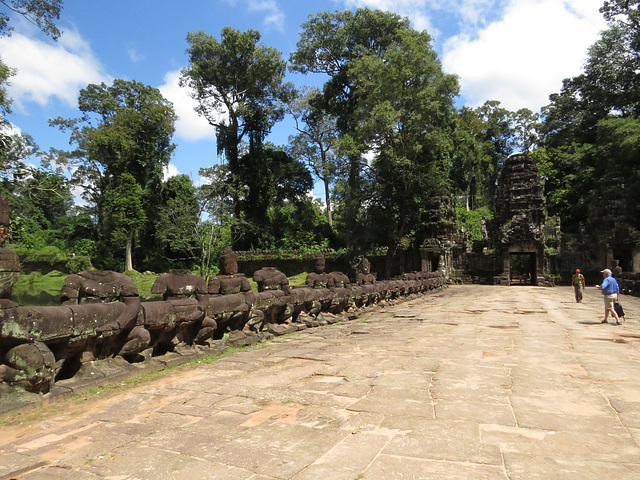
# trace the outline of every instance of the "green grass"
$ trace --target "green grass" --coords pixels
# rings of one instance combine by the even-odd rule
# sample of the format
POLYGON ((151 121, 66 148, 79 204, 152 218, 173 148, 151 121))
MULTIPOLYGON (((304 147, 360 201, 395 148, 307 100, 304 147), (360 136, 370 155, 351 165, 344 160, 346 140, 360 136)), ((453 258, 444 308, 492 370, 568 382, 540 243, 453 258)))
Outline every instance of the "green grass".
MULTIPOLYGON (((220 359, 246 349, 267 348, 269 345, 258 344, 229 348, 218 354, 208 356, 190 361, 183 364, 168 367, 162 370, 137 375, 130 377, 119 383, 106 383, 89 389, 81 393, 78 393, 64 399, 61 398, 61 403, 68 401, 76 403, 82 403, 91 399, 98 395, 109 392, 114 392, 132 387, 143 382, 164 376, 174 372, 192 368, 204 364, 210 364, 220 359)), ((0 418, 0 426, 21 421, 26 421, 26 419, 33 417, 46 410, 47 414, 53 413, 57 410, 50 405, 45 405, 23 412, 9 412, 0 418)))
POLYGON ((122 383, 112 384, 107 383, 88 389, 87 391, 72 396, 70 400, 78 403, 83 402, 94 396, 105 392, 124 389, 128 387, 133 386, 145 381, 161 377, 173 372, 191 368, 195 366, 212 363, 220 359, 245 349, 254 348, 257 346, 240 346, 242 347, 230 348, 218 354, 208 356, 190 361, 186 363, 165 368, 165 369, 133 376, 126 379, 122 383))
POLYGON ((136 286, 138 290, 138 294, 142 301, 151 300, 161 300, 163 296, 159 295, 151 294, 151 289, 155 281, 159 275, 151 274, 143 274, 135 270, 125 271, 125 275, 129 276, 136 286))
POLYGON ((299 274, 291 277, 288 277, 290 285, 295 286, 301 285, 305 285, 306 283, 307 272, 303 272, 299 274))
POLYGON ((38 272, 33 272, 27 275, 21 274, 13 287, 12 294, 12 300, 21 305, 29 305, 48 306, 60 304, 60 296, 62 287, 67 275, 61 272, 55 270, 45 275, 38 272))

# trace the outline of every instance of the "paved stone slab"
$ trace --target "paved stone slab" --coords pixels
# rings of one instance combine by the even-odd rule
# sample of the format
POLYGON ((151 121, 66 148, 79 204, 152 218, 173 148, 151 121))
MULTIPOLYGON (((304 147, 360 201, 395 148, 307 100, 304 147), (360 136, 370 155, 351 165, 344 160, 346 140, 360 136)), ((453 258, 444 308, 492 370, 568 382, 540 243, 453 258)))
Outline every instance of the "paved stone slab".
POLYGON ((599 324, 603 302, 598 291, 588 289, 582 304, 574 303, 572 288, 453 286, 444 291, 372 311, 355 320, 298 331, 208 363, 178 370, 137 384, 62 401, 0 419, 0 479, 132 480, 137 479, 297 480, 496 479, 500 480, 579 479, 635 480, 640 477, 640 314, 640 299, 624 298, 628 321, 620 327, 599 324))

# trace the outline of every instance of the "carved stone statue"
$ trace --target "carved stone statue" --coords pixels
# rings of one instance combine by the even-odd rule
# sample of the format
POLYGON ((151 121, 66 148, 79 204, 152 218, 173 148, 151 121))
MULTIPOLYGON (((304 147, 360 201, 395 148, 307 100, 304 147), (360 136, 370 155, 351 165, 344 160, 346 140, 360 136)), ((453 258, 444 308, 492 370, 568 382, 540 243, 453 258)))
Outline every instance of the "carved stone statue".
POLYGON ((137 289, 131 278, 124 274, 112 271, 83 271, 68 276, 65 280, 61 292, 61 305, 85 305, 86 315, 94 315, 111 320, 96 327, 96 332, 100 337, 105 338, 119 334, 124 331, 129 331, 125 343, 118 351, 118 355, 129 356, 137 354, 149 345, 151 339, 149 333, 143 326, 137 325, 138 314, 141 308, 140 300, 137 289), (110 304, 114 302, 125 304, 123 309, 112 309, 98 305, 92 306, 87 304, 110 304))
MULTIPOLYGON (((174 309, 180 300, 191 299, 206 303, 208 290, 204 278, 198 275, 191 274, 188 270, 178 269, 172 269, 168 273, 160 275, 154 283, 150 293, 163 295, 163 300, 172 302, 174 309)), ((172 344, 188 343, 192 342, 202 344, 213 336, 217 327, 217 322, 211 316, 206 316, 201 320, 190 321, 191 312, 178 327, 175 338, 170 339, 172 344)), ((190 310, 194 312, 198 309, 194 307, 190 310)))
POLYGON ((315 272, 309 273, 306 279, 306 285, 312 288, 333 288, 335 285, 335 279, 329 274, 325 272, 326 262, 324 255, 320 252, 315 256, 315 272))
POLYGON ((48 392, 55 379, 55 358, 53 354, 46 345, 40 342, 22 344, 12 348, 7 352, 4 358, 4 365, 0 364, 0 386, 3 380, 10 384, 15 388, 34 393, 41 393, 48 392))
POLYGON ((219 261, 220 275, 214 276, 209 279, 208 286, 208 293, 212 295, 227 295, 250 291, 251 287, 249 282, 245 275, 237 273, 238 271, 237 256, 230 247, 224 249, 219 261))
POLYGON ((163 294, 163 300, 183 298, 196 298, 200 295, 208 294, 207 286, 202 276, 191 274, 188 270, 172 269, 167 273, 160 275, 155 281, 151 289, 151 293, 156 294, 163 294))
POLYGON ((253 278, 258 286, 258 292, 273 290, 283 290, 287 295, 290 289, 289 285, 289 281, 285 274, 273 267, 264 267, 253 273, 253 278))
POLYGON ((369 261, 365 256, 357 269, 356 278, 356 283, 359 285, 368 285, 376 283, 376 276, 370 272, 370 263, 369 261))

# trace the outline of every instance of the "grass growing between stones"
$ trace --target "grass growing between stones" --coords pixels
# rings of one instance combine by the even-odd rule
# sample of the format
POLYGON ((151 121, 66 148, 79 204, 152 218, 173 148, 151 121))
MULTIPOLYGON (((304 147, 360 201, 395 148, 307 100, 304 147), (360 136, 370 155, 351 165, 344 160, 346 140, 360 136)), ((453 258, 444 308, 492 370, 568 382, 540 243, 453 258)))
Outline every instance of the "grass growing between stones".
MULTIPOLYGON (((117 393, 147 381, 157 379, 170 374, 202 365, 211 364, 221 359, 234 354, 243 350, 267 348, 269 345, 261 344, 243 346, 230 348, 220 353, 192 360, 182 364, 168 367, 164 369, 132 376, 119 383, 107 383, 93 387, 83 392, 60 398, 60 403, 69 402, 80 404, 104 394, 117 393)), ((56 408, 50 404, 31 408, 25 411, 9 412, 3 415, 0 419, 0 426, 23 423, 40 416, 44 414, 50 414, 56 412, 56 408)))
POLYGON ((159 275, 147 273, 141 273, 135 270, 125 271, 125 275, 129 276, 136 286, 138 290, 138 294, 142 301, 155 300, 162 300, 162 296, 160 295, 151 294, 151 289, 153 284, 159 275))
POLYGON ((72 400, 79 402, 85 401, 93 396, 106 391, 117 390, 121 390, 138 384, 147 381, 162 377, 171 373, 192 368, 199 365, 207 365, 243 350, 249 349, 266 348, 263 343, 258 345, 250 345, 230 348, 218 354, 207 356, 189 361, 180 365, 170 366, 158 371, 149 372, 127 378, 123 382, 115 384, 106 384, 92 388, 85 392, 72 396, 72 400))
POLYGON ((289 283, 290 285, 294 286, 305 285, 306 283, 307 272, 303 272, 299 274, 291 277, 288 277, 289 283))

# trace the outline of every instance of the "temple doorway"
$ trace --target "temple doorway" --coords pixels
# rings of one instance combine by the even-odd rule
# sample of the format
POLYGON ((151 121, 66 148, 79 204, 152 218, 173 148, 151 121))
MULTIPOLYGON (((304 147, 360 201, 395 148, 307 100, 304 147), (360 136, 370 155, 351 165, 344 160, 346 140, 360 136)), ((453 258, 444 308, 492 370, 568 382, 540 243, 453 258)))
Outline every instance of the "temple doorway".
POLYGON ((536 252, 528 252, 526 253, 509 253, 510 279, 510 285, 537 285, 536 252))

